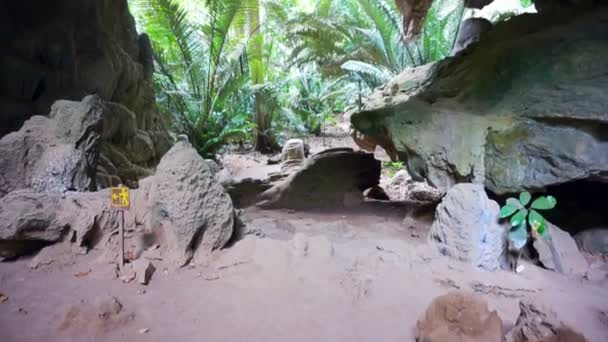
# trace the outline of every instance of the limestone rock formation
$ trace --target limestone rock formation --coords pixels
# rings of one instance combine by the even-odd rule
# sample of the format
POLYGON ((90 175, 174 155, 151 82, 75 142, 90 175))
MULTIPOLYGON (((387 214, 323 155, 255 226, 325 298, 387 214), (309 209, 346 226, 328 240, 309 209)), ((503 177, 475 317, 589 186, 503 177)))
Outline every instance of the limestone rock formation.
POLYGON ((156 148, 147 132, 136 129, 135 115, 123 106, 101 100, 98 96, 87 96, 81 102, 65 101, 58 101, 54 104, 48 117, 35 116, 26 121, 22 128, 3 137, 0 142, 0 196, 17 189, 28 188, 43 192, 94 191, 99 187, 103 188, 122 183, 135 186, 137 180, 152 174, 151 169, 138 165, 140 162, 146 164, 156 158, 156 148))
POLYGON ((584 342, 588 340, 585 337, 565 325, 556 317, 555 313, 547 309, 542 306, 526 300, 519 303, 520 313, 515 326, 506 336, 504 342, 530 342, 534 341, 543 342, 557 342, 561 341, 574 342, 584 342))
POLYGON ((586 252, 591 253, 608 254, 608 229, 604 228, 596 228, 587 230, 577 233, 574 237, 577 244, 580 249, 586 252))
POLYGON ((532 244, 538 253, 540 262, 545 268, 556 271, 563 274, 570 275, 577 275, 582 276, 588 271, 589 265, 585 258, 580 252, 576 243, 572 236, 558 227, 549 223, 548 228, 551 235, 551 240, 547 240, 541 237, 537 238, 532 244))
MULTIPOLYGON (((34 116, 27 125, 32 132, 20 133, 34 139, 24 145, 36 145, 34 149, 22 149, 34 153, 27 159, 32 160, 39 149, 54 142, 43 140, 54 134, 55 126, 68 130, 67 125, 86 124, 90 126, 91 133, 77 129, 71 133, 80 136, 63 136, 59 138, 76 144, 75 149, 85 150, 88 165, 84 167, 82 158, 75 156, 73 161, 81 164, 81 168, 99 167, 101 177, 105 183, 121 182, 127 184, 149 174, 148 168, 155 165, 171 143, 160 116, 155 107, 151 76, 153 70, 152 51, 148 37, 144 34, 138 35, 126 0, 111 0, 55 1, 25 0, 21 1, 0 1, 0 43, 3 47, 0 57, 0 137, 17 130, 29 119, 34 116), (58 100, 79 101, 94 93, 103 101, 87 99, 81 102, 59 102, 52 106, 58 100), (96 147, 103 152, 98 161, 87 152, 96 147), (50 114, 56 118, 53 124, 38 116, 46 116, 50 114), (106 143, 99 146, 97 140, 101 130, 106 143), (105 117, 103 128, 96 125, 100 115, 105 117), (62 115, 74 117, 61 123, 62 115), (47 123, 51 132, 45 132, 47 123)), ((47 161, 61 163, 72 157, 68 146, 54 149, 55 157, 47 161)), ((91 186, 92 175, 81 172, 73 181, 74 189, 91 186)), ((57 164, 49 173, 61 173, 69 179, 68 170, 61 170, 57 164)), ((4 176, 4 182, 13 182, 8 177, 4 176)), ((61 186, 70 180, 63 178, 61 186)), ((5 168, 0 168, 1 175, 5 168)))
POLYGON ((507 229, 500 225, 498 221, 499 207, 497 203, 489 199, 481 185, 463 183, 455 186, 449 191, 437 207, 435 219, 430 232, 430 241, 442 255, 448 256, 487 270, 495 270, 506 265, 507 229))
MULTIPOLYGON (((235 215, 231 200, 221 185, 217 182, 206 163, 189 143, 183 141, 176 144, 162 159, 155 174, 141 181, 139 189, 131 190, 131 207, 125 214, 126 229, 141 225, 158 236, 165 252, 174 264, 183 265, 189 262, 195 254, 205 255, 215 249, 222 248, 232 236, 235 222, 235 215)), ((69 240, 80 246, 92 248, 119 225, 119 214, 109 209, 110 190, 83 193, 71 192, 60 194, 49 192, 36 192, 29 188, 12 192, 0 199, 0 257, 11 258, 21 256, 55 242, 69 240)))
POLYGON ((188 263, 197 251, 204 253, 223 247, 232 236, 235 220, 235 214, 230 198, 223 188, 216 180, 208 165, 188 142, 180 141, 167 152, 160 161, 155 175, 142 181, 142 190, 147 192, 147 226, 153 230, 160 229, 164 231, 170 249, 176 251, 175 260, 181 264, 188 263))
POLYGON ((608 147, 604 138, 608 132, 608 98, 604 95, 608 78, 608 39, 608 9, 604 8, 575 16, 571 13, 525 14, 497 24, 480 42, 454 57, 414 69, 407 70, 394 81, 386 85, 385 89, 392 89, 396 84, 399 90, 393 97, 380 90, 371 96, 361 110, 350 116, 354 128, 389 150, 397 149, 400 159, 406 161, 410 175, 416 179, 426 178, 434 186, 444 192, 456 183, 469 182, 483 184, 496 194, 512 193, 522 190, 542 190, 548 186, 579 180, 608 180, 608 147))
POLYGON ((283 208, 302 209, 311 208, 342 207, 357 203, 363 200, 362 192, 367 189, 379 184, 381 165, 380 161, 376 160, 372 154, 361 152, 355 152, 349 148, 327 150, 310 157, 300 169, 278 184, 260 194, 261 206, 269 208, 283 208))
POLYGON ((429 306, 424 314, 418 321, 416 327, 416 341, 425 342, 502 342, 502 321, 495 311, 490 312, 485 301, 470 293, 459 291, 454 291, 434 299, 429 306))
POLYGON ((282 150, 281 159, 282 160, 281 169, 284 172, 288 172, 292 170, 296 169, 301 166, 305 159, 304 141, 300 139, 289 139, 284 145, 282 150))
POLYGON ((469 18, 460 23, 460 28, 458 32, 456 42, 453 49, 451 54, 454 55, 459 52, 465 49, 469 46, 479 41, 487 32, 491 30, 493 26, 491 22, 484 18, 469 18))
POLYGON ((38 194, 32 191, 22 190, 10 194, 0 199, 0 218, 2 229, 0 229, 0 257, 8 258, 33 251, 62 238, 67 232, 65 224, 60 221, 57 214, 60 208, 59 200, 61 196, 55 195, 38 194))

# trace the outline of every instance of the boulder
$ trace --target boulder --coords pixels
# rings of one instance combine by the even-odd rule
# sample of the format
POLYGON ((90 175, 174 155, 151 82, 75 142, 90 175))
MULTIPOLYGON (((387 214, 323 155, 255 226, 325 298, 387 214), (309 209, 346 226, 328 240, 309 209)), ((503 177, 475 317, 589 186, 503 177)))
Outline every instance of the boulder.
POLYGON ((299 139, 289 139, 284 145, 282 150, 281 159, 282 160, 281 169, 283 172, 287 172, 291 170, 294 170, 301 166, 305 159, 305 155, 304 144, 303 140, 299 139))
POLYGON ((552 224, 548 223, 549 232, 551 236, 551 241, 540 237, 534 240, 533 246, 538 253, 540 263, 546 268, 567 275, 576 275, 581 276, 587 273, 589 266, 588 262, 580 252, 575 241, 569 233, 564 231, 552 224))
POLYGON ((361 152, 355 152, 351 149, 345 148, 324 151, 310 157, 300 169, 278 184, 267 190, 260 195, 260 206, 267 208, 281 208, 304 209, 335 207, 342 207, 361 202, 363 198, 362 192, 367 189, 379 184, 381 165, 380 161, 376 160, 372 154, 361 152))
POLYGON ((135 186, 138 179, 148 176, 153 172, 148 166, 158 157, 151 137, 144 131, 136 129, 136 115, 121 105, 104 101, 98 95, 86 96, 81 102, 58 100, 52 107, 48 117, 34 116, 25 122, 20 130, 9 134, 0 139, 0 172, 3 180, 0 184, 0 196, 18 189, 30 188, 42 192, 93 191, 121 183, 135 186))
POLYGON ((406 200, 416 201, 419 202, 436 203, 440 201, 443 195, 439 190, 429 185, 426 181, 420 182, 416 182, 410 181, 405 185, 404 190, 404 196, 406 200))
POLYGON ((0 199, 0 256, 12 258, 33 252, 49 244, 69 239, 79 246, 90 247, 98 242, 100 236, 119 226, 116 214, 111 213, 107 205, 109 198, 109 191, 104 191, 93 193, 67 193, 63 195, 51 193, 37 192, 30 189, 25 189, 12 192, 0 199))
POLYGON ((230 197, 216 180, 207 163, 187 141, 179 141, 162 157, 154 176, 141 181, 142 187, 148 189, 146 207, 149 211, 146 217, 147 225, 151 230, 159 229, 164 231, 171 251, 175 251, 172 259, 182 265, 187 264, 197 251, 204 253, 223 247, 232 236, 235 220, 234 210, 230 197))
POLYGON ((509 331, 505 337, 504 342, 558 342, 562 341, 567 342, 587 342, 586 338, 577 332, 565 325, 556 317, 555 313, 540 305, 527 300, 519 302, 520 313, 515 326, 509 331))
POLYGON ((258 202, 258 196, 273 186, 268 179, 263 179, 246 178, 234 181, 224 185, 225 188, 232 200, 233 204, 236 208, 243 208, 251 206, 258 202))
MULTIPOLYGON (((162 159, 155 175, 142 180, 139 189, 131 190, 131 207, 125 214, 126 230, 139 224, 158 235, 171 261, 179 265, 187 264, 198 251, 202 257, 214 249, 222 248, 232 236, 235 222, 235 215, 231 200, 221 185, 216 181, 207 164, 188 142, 183 141, 176 144, 162 159)), ((27 189, 12 192, 0 199, 0 256, 14 258, 34 251, 52 243, 67 239, 83 247, 92 248, 107 234, 119 227, 119 214, 109 209, 110 190, 85 193, 68 192, 63 194, 48 192, 38 192, 27 189)))
POLYGON ((501 319, 495 311, 490 312, 486 302, 474 294, 461 291, 454 291, 434 299, 416 325, 416 341, 433 342, 501 342, 503 336, 501 319))
POLYGON ((608 181, 608 146, 603 139, 608 133, 608 98, 604 96, 608 75, 608 42, 605 38, 608 34, 608 8, 599 8, 593 12, 573 13, 522 14, 497 24, 473 48, 441 61, 405 71, 383 89, 372 94, 360 109, 355 109, 350 118, 354 129, 389 151, 395 150, 406 163, 410 175, 417 180, 427 179, 431 185, 446 193, 455 183, 470 182, 484 184, 492 193, 501 194, 542 190, 547 187, 577 180, 608 181), (386 97, 386 89, 398 89, 394 96, 386 97))
POLYGON ((61 207, 60 203, 61 195, 45 194, 39 194, 29 190, 15 191, 0 199, 0 257, 10 258, 34 251, 60 239, 69 232, 64 222, 61 222, 58 216, 61 207))
POLYGON ((127 0, 84 0, 80 1, 62 0, 47 2, 34 0, 0 2, 0 42, 5 48, 0 58, 0 110, 3 114, 0 120, 0 136, 19 129, 23 123, 33 115, 47 115, 52 104, 59 99, 79 101, 87 94, 97 94, 104 100, 122 105, 135 114, 135 123, 139 129, 148 132, 158 154, 168 150, 168 136, 163 126, 160 114, 156 111, 152 84, 151 73, 154 69, 152 48, 148 37, 137 33, 134 20, 129 11, 127 0))
POLYGON ((584 251, 588 253, 608 254, 608 228, 594 228, 596 229, 591 229, 580 232, 574 235, 574 238, 580 250, 584 251))
POLYGON ((371 199, 387 201, 391 199, 390 198, 387 194, 383 188, 378 185, 364 191, 363 195, 367 198, 371 199))
POLYGON ((439 253, 487 270, 496 270, 506 265, 507 229, 499 224, 499 205, 488 198, 482 185, 463 183, 455 186, 447 193, 437 208, 435 215, 435 219, 430 232, 430 242, 439 253))
POLYGON ((469 46, 473 44, 478 42, 487 32, 491 30, 493 26, 491 22, 484 18, 468 18, 461 23, 460 26, 455 44, 451 54, 454 55, 459 52, 465 49, 469 46))

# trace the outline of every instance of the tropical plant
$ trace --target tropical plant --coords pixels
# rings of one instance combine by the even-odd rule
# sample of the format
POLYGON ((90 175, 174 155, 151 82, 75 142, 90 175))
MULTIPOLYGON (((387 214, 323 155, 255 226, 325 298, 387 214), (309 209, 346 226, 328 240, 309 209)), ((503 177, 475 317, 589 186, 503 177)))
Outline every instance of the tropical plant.
POLYGON ((331 76, 350 74, 357 80, 363 80, 370 90, 381 84, 385 83, 408 66, 418 66, 447 56, 452 49, 463 13, 463 7, 460 1, 452 0, 436 0, 429 13, 429 20, 426 21, 421 38, 413 43, 405 43, 402 34, 399 14, 392 0, 320 0, 312 13, 297 16, 288 21, 288 33, 293 45, 292 55, 294 64, 300 65, 312 63, 318 66, 324 75, 331 76))
POLYGON ((396 173, 404 169, 404 163, 401 161, 394 161, 396 162, 391 161, 387 161, 383 163, 384 168, 387 170, 389 177, 393 178, 396 174, 396 173))
POLYGON ((510 217, 510 223, 511 229, 508 235, 510 241, 510 245, 516 250, 521 251, 531 237, 536 239, 539 235, 550 241, 551 238, 546 219, 536 210, 548 210, 552 209, 556 206, 557 202, 556 198, 552 196, 542 196, 531 202, 532 197, 529 192, 522 192, 518 198, 508 198, 505 205, 500 209, 500 218, 505 219, 510 217))
POLYGON ((247 7, 245 3, 239 0, 217 1, 208 2, 205 12, 196 17, 189 15, 188 11, 176 0, 132 0, 131 5, 139 21, 152 40, 155 53, 156 72, 154 78, 158 104, 160 109, 171 116, 174 128, 177 132, 186 134, 202 156, 212 156, 222 144, 232 137, 245 137, 253 126, 247 115, 251 104, 248 100, 251 89, 248 85, 248 67, 246 50, 248 35, 242 33, 246 20, 247 7))

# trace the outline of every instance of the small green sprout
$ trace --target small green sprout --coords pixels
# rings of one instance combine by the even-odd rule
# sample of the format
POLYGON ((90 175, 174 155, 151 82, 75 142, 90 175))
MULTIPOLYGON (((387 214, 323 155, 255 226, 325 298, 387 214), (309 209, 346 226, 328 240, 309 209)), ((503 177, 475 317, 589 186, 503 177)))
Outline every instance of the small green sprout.
POLYGON ((539 235, 548 240, 551 239, 546 220, 537 210, 548 210, 552 209, 556 206, 557 202, 556 198, 552 196, 542 196, 531 202, 532 197, 529 192, 523 192, 519 195, 519 199, 513 198, 508 198, 505 205, 500 209, 500 218, 505 219, 510 217, 510 222, 511 228, 508 236, 512 247, 519 251, 525 246, 530 236, 536 239, 539 235), (527 230, 529 225, 530 231, 527 230))

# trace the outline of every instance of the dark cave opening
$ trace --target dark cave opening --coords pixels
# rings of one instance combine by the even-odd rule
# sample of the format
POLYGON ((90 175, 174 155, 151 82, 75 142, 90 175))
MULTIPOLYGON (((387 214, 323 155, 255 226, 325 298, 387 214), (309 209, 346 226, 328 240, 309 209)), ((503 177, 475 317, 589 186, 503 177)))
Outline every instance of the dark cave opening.
MULTIPOLYGON (((608 192, 608 183, 584 180, 580 180, 571 182, 547 187, 545 191, 532 194, 533 198, 543 195, 549 195, 554 196, 557 200, 557 204, 555 208, 541 213, 545 218, 557 226, 574 236, 580 232, 592 229, 608 229, 608 202, 606 199, 608 192)), ((519 194, 497 195, 489 192, 490 197, 495 200, 502 206, 508 197, 517 197, 519 194)))

